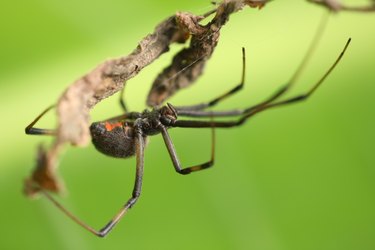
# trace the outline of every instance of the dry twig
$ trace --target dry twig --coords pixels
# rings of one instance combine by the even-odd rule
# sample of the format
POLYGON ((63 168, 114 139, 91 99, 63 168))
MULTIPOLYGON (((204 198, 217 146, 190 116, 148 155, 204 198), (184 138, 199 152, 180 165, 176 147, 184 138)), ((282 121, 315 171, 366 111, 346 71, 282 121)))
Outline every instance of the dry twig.
MULTIPOLYGON (((36 194, 42 189, 58 192, 63 188, 56 176, 59 155, 64 145, 68 143, 78 146, 86 146, 91 139, 89 129, 90 121, 89 110, 102 100, 112 95, 122 89, 126 81, 137 75, 141 70, 169 50, 169 46, 173 43, 185 43, 191 37, 189 47, 183 49, 175 55, 170 66, 164 69, 157 77, 148 96, 147 102, 149 106, 159 105, 180 89, 190 85, 202 74, 205 64, 212 54, 219 40, 220 30, 229 20, 229 16, 247 6, 255 8, 262 8, 269 0, 225 0, 217 5, 216 9, 201 16, 197 16, 186 12, 179 12, 160 23, 155 29, 153 33, 148 35, 140 41, 136 49, 127 56, 103 62, 93 70, 70 85, 58 100, 56 107, 58 120, 56 138, 51 148, 47 149, 40 147, 38 151, 38 157, 36 166, 31 176, 25 182, 25 193, 29 196, 36 194), (207 17, 214 13, 212 20, 206 25, 201 25, 200 21, 207 17)), ((335 11, 354 11, 367 12, 375 10, 375 0, 369 6, 359 7, 351 7, 343 5, 339 0, 307 0, 307 1, 321 5, 335 11)))
POLYGON ((228 21, 229 15, 240 10, 246 6, 261 8, 268 0, 225 0, 218 5, 217 9, 202 16, 197 16, 184 12, 180 12, 168 18, 156 27, 154 33, 147 35, 130 55, 116 59, 106 61, 98 66, 92 71, 79 79, 69 86, 59 99, 56 107, 58 120, 56 140, 50 149, 39 147, 37 164, 31 176, 25 182, 25 193, 29 196, 39 193, 41 189, 58 192, 62 189, 62 185, 58 180, 56 173, 59 155, 64 145, 68 143, 78 146, 86 146, 90 140, 89 127, 90 123, 89 110, 102 100, 114 94, 124 87, 125 82, 136 75, 145 67, 151 63, 161 55, 169 50, 169 45, 173 43, 184 43, 192 36, 189 48, 183 50, 176 55, 171 65, 160 74, 154 84, 149 96, 148 105, 155 105, 159 104, 179 89, 189 85, 201 75, 205 63, 213 52, 218 41, 220 28, 228 21), (199 21, 209 16, 211 13, 215 13, 214 18, 205 26, 200 25, 199 21), (162 85, 166 84, 164 89, 162 85))

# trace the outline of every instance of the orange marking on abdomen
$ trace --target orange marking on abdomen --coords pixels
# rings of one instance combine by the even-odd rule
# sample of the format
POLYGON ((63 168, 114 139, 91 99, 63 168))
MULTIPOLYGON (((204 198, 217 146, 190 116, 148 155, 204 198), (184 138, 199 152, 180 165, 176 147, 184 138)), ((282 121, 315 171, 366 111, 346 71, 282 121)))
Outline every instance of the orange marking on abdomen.
POLYGON ((124 125, 120 122, 113 123, 107 122, 105 124, 106 131, 109 131, 107 132, 111 131, 117 127, 121 127, 124 125))

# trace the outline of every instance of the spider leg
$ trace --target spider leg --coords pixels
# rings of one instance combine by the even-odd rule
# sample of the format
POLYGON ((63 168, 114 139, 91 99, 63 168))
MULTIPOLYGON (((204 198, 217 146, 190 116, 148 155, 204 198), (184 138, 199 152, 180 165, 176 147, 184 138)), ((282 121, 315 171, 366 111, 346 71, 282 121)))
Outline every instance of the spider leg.
MULTIPOLYGON (((119 100, 120 105, 124 112, 125 113, 127 113, 128 109, 125 101, 124 94, 125 90, 126 82, 124 82, 123 88, 122 88, 120 93, 119 100)), ((138 70, 138 65, 135 65, 134 72, 137 72, 138 70)))
MULTIPOLYGON (((239 126, 243 124, 251 117, 257 114, 270 108, 276 107, 297 102, 305 100, 313 93, 322 82, 322 79, 310 89, 307 93, 303 94, 281 101, 260 106, 256 109, 252 109, 248 111, 241 117, 237 120, 229 121, 222 121, 212 122, 208 121, 190 120, 177 120, 168 125, 174 127, 200 128, 215 127, 227 128, 239 126)), ((215 112, 207 112, 207 116, 209 115, 216 118, 215 112)))
POLYGON ((34 125, 50 110, 56 106, 54 105, 52 105, 48 107, 39 115, 25 128, 25 132, 26 134, 35 135, 56 135, 56 130, 46 129, 35 128, 34 125))
POLYGON ((182 110, 176 110, 178 116, 193 117, 222 117, 237 116, 242 115, 246 113, 246 110, 244 109, 232 109, 234 110, 220 111, 215 111, 195 110, 186 110, 180 111, 182 110))
POLYGON ((135 182, 131 198, 127 201, 119 211, 103 228, 98 231, 89 226, 74 215, 64 207, 54 198, 45 190, 40 191, 57 207, 65 214, 74 221, 81 226, 92 233, 97 236, 102 237, 106 236, 120 220, 135 203, 138 199, 141 193, 142 181, 144 166, 144 147, 145 147, 143 138, 142 133, 137 131, 136 140, 135 139, 136 147, 136 173, 135 182))
POLYGON ((125 113, 127 113, 127 107, 124 99, 125 85, 124 83, 124 87, 121 89, 119 101, 120 105, 124 112, 125 113))
POLYGON ((216 129, 212 128, 212 134, 211 155, 211 159, 207 162, 193 166, 184 168, 183 169, 178 158, 175 148, 167 130, 164 126, 161 126, 161 132, 165 143, 172 161, 175 169, 177 173, 184 175, 189 174, 192 172, 198 171, 209 168, 209 167, 213 166, 214 162, 215 154, 215 130, 216 129))
POLYGON ((176 111, 179 112, 184 113, 186 109, 187 110, 202 110, 211 107, 215 105, 221 101, 234 94, 242 89, 244 85, 245 81, 246 57, 245 59, 245 48, 242 48, 242 74, 240 83, 225 93, 214 99, 208 102, 198 104, 189 106, 183 106, 175 107, 176 111))
POLYGON ((136 131, 136 141, 135 139, 136 147, 136 173, 135 182, 131 198, 126 202, 120 210, 107 225, 102 228, 97 235, 103 237, 109 233, 112 229, 136 202, 138 199, 141 193, 143 173, 144 171, 144 148, 145 148, 143 136, 140 131, 136 131))
POLYGON ((242 115, 245 116, 249 115, 253 113, 257 113, 268 108, 278 106, 285 104, 291 103, 308 98, 323 82, 329 75, 337 65, 340 61, 344 54, 351 41, 349 38, 344 48, 336 60, 327 71, 313 87, 307 93, 282 101, 273 102, 286 92, 289 88, 290 84, 285 86, 269 98, 262 102, 253 106, 246 108, 242 110, 240 109, 225 111, 213 111, 191 110, 177 111, 177 114, 182 116, 197 117, 219 117, 238 116, 242 115))
MULTIPOLYGON (((351 39, 349 39, 346 44, 339 56, 336 60, 322 77, 314 84, 310 90, 303 94, 283 100, 271 103, 272 102, 263 102, 260 104, 243 110, 243 115, 238 120, 228 121, 208 121, 186 120, 177 120, 170 123, 163 125, 174 127, 188 127, 192 128, 215 127, 233 127, 242 125, 245 121, 256 114, 271 108, 293 103, 305 100, 313 94, 316 90, 324 81, 329 75, 337 65, 343 56, 351 41, 351 39)), ((211 112, 206 112, 206 116, 216 117, 223 113, 213 111, 211 112)), ((229 113, 232 111, 225 111, 229 113)), ((195 110, 190 112, 196 112, 195 110)), ((203 111, 200 113, 203 114, 203 111)))

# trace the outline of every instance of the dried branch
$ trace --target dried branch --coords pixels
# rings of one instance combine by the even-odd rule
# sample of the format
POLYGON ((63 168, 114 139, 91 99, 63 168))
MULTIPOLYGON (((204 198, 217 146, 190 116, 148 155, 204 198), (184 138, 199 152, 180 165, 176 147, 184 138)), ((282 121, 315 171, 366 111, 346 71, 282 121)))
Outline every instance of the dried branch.
POLYGON ((154 32, 144 38, 130 55, 102 63, 92 71, 76 81, 62 94, 57 103, 57 111, 58 123, 56 140, 50 149, 39 148, 37 164, 30 178, 25 181, 25 194, 29 196, 35 195, 42 189, 59 192, 62 186, 56 175, 59 156, 66 142, 78 146, 86 146, 90 140, 89 126, 90 122, 89 110, 102 100, 112 95, 124 87, 125 82, 136 75, 145 67, 151 63, 161 55, 169 50, 169 45, 173 43, 184 43, 192 36, 190 47, 183 50, 175 56, 171 66, 160 74, 155 85, 161 83, 160 79, 168 79, 179 72, 178 77, 173 77, 167 86, 167 92, 161 92, 159 88, 151 92, 148 103, 152 105, 160 103, 181 88, 189 85, 201 75, 205 63, 213 52, 218 41, 220 28, 227 22, 230 14, 240 10, 247 5, 251 7, 263 7, 267 0, 224 0, 215 10, 202 16, 196 16, 192 14, 181 12, 168 18, 157 26, 154 32), (216 13, 211 22, 205 26, 201 26, 198 22, 212 14, 216 13))
MULTIPOLYGON (((261 8, 271 0, 225 0, 217 5, 216 9, 201 16, 196 16, 190 13, 180 12, 166 19, 157 26, 152 34, 148 35, 140 41, 136 49, 128 56, 106 61, 68 87, 58 100, 57 107, 58 124, 57 129, 57 137, 50 149, 40 147, 38 151, 38 157, 36 166, 32 174, 25 182, 25 193, 29 196, 36 194, 42 189, 58 192, 62 189, 62 184, 56 176, 59 156, 64 146, 68 143, 78 146, 86 146, 90 140, 89 126, 90 122, 89 110, 102 100, 112 95, 123 88, 126 81, 137 75, 141 70, 169 50, 169 46, 173 43, 185 43, 191 37, 189 47, 183 49, 174 56, 170 66, 164 69, 157 77, 148 96, 147 104, 151 106, 159 105, 179 90, 192 84, 202 74, 205 64, 212 54, 219 40, 220 30, 229 20, 229 16, 247 6, 261 8), (216 14, 207 25, 201 25, 200 21, 212 14, 216 14)), ((351 7, 343 5, 339 0, 306 0, 323 6, 335 11, 348 11, 369 12, 375 10, 375 0, 369 6, 359 7, 351 7)))

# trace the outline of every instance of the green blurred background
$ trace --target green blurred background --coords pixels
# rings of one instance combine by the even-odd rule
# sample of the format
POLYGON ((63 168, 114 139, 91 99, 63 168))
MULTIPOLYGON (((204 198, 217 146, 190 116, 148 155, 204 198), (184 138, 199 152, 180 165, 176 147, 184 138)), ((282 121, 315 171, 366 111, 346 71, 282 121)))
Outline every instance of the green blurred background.
MULTIPOLYGON (((29 200, 21 193, 23 180, 33 169, 37 145, 42 142, 49 145, 51 138, 26 136, 22 129, 43 109, 54 102, 68 85, 106 59, 130 53, 142 37, 151 32, 157 23, 179 10, 203 13, 211 8, 209 1, 153 1, 149 0, 131 1, 110 0, 102 1, 60 1, 35 0, 31 1, 2 1, 0 8, 1 39, 0 43, 1 137, 0 190, 1 194, 0 233, 0 249, 262 249, 272 250, 375 249, 375 158, 374 153, 375 129, 375 14, 340 13, 331 17, 318 49, 291 95, 307 90, 333 62, 350 36, 354 39, 342 62, 313 97, 304 103, 265 112, 239 128, 217 131, 217 156, 214 168, 187 176, 176 175, 160 136, 153 137, 147 149, 143 193, 137 204, 106 239, 96 238, 68 219, 45 199, 29 200)), ((177 106, 211 99, 239 82, 241 70, 241 46, 247 49, 246 87, 243 91, 219 105, 218 109, 244 107, 262 100, 288 80, 301 60, 325 10, 300 0, 273 1, 261 11, 249 8, 232 16, 230 21, 223 29, 219 44, 203 75, 196 85, 181 92, 169 101, 177 106)), ((95 228, 103 226, 129 197, 133 185, 135 161, 109 158, 100 154, 91 145, 86 148, 68 147, 60 162, 60 173, 69 192, 67 196, 59 198, 67 207, 95 228)), ((210 130, 176 129, 170 132, 184 165, 206 161, 210 153, 210 130)), ((143 110, 147 91, 157 73, 170 62, 172 54, 182 47, 177 46, 127 83, 126 101, 132 110, 143 110)), ((92 113, 93 120, 103 119, 121 113, 116 95, 98 104, 92 113)), ((40 127, 53 127, 56 121, 52 111, 40 122, 40 127)), ((358 4, 367 2, 354 0, 347 3, 358 4)))

